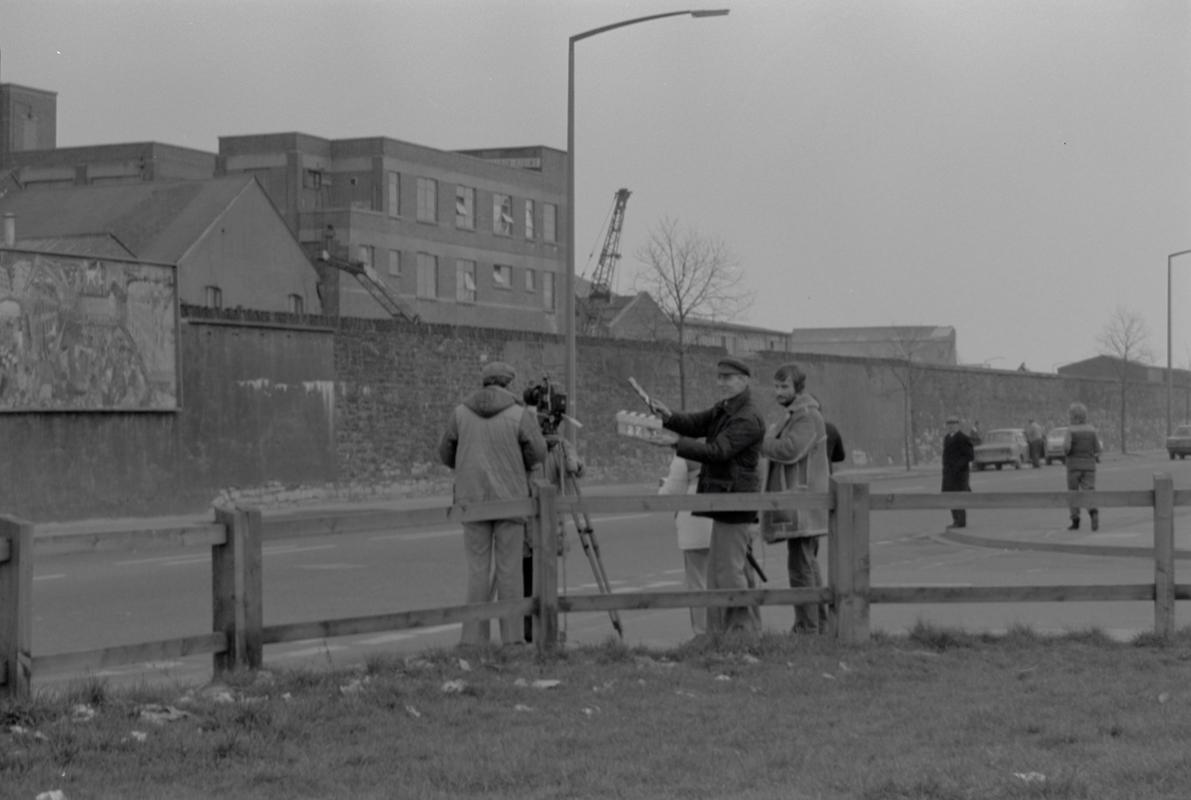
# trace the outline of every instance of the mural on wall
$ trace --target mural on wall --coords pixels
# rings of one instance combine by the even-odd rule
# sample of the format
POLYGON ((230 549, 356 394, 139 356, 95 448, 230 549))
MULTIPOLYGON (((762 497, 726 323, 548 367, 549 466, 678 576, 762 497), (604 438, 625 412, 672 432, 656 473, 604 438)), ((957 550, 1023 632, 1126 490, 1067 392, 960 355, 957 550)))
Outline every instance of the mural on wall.
POLYGON ((107 410, 129 411, 174 409, 178 408, 176 276, 171 266, 16 251, 0 251, 0 411, 107 410))

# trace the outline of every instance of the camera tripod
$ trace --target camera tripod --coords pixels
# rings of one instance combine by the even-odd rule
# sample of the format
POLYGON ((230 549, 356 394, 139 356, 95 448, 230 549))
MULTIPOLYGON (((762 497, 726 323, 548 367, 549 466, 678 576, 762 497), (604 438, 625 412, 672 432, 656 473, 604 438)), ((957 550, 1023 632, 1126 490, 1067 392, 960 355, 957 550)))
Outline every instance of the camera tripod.
MULTIPOLYGON (((581 508, 572 508, 570 513, 578 538, 592 570, 598 590, 603 594, 611 594, 611 588, 603 565, 598 542, 587 512, 581 508)), ((577 498, 582 496, 576 479, 567 469, 564 445, 558 440, 551 440, 548 444, 548 452, 545 466, 547 479, 559 489, 560 494, 577 498)), ((624 635, 620 619, 617 610, 609 610, 609 614, 613 627, 622 640, 624 635)))

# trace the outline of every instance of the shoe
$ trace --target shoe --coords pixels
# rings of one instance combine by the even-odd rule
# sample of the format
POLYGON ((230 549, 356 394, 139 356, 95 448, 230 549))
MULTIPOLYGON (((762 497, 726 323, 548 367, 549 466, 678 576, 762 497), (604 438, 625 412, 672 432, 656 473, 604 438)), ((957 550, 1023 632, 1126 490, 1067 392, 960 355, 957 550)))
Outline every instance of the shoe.
POLYGON ((1099 528, 1098 514, 1091 514, 1091 530, 1096 532, 1099 528))
POLYGON ((1069 531, 1074 531, 1079 529, 1080 525, 1080 520, 1077 518, 1073 518, 1070 523, 1067 529, 1069 531))

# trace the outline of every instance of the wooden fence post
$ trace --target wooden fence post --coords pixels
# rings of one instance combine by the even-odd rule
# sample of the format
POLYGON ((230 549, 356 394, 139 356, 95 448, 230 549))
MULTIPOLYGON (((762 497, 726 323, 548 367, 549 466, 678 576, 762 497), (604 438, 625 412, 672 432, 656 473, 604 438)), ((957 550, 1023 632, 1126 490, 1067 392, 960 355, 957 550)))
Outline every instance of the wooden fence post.
POLYGON ((557 646, 559 633, 558 578, 558 520, 556 506, 557 490, 554 486, 540 481, 533 490, 537 501, 537 514, 530 520, 532 524, 534 592, 537 601, 533 621, 533 639, 538 652, 544 654, 557 646))
POLYGON ((838 482, 832 479, 832 488, 836 501, 831 517, 829 555, 829 577, 835 598, 835 630, 837 639, 849 643, 868 642, 870 629, 869 614, 870 562, 869 539, 869 485, 847 482, 838 482))
POLYGON ((1155 578, 1155 616, 1154 631, 1157 636, 1168 639, 1175 634, 1175 584, 1173 482, 1170 473, 1155 473, 1154 478, 1154 538, 1153 543, 1155 578))
POLYGON ((216 521, 224 525, 227 532, 225 543, 212 546, 213 631, 225 633, 227 640, 227 651, 214 654, 213 668, 216 675, 240 668, 259 669, 262 664, 263 651, 262 634, 263 621, 262 542, 262 521, 260 509, 236 508, 232 510, 216 508, 216 521))
POLYGON ((31 689, 32 655, 31 651, 32 621, 33 527, 31 523, 8 516, 0 516, 0 696, 6 695, 12 699, 28 697, 31 689))

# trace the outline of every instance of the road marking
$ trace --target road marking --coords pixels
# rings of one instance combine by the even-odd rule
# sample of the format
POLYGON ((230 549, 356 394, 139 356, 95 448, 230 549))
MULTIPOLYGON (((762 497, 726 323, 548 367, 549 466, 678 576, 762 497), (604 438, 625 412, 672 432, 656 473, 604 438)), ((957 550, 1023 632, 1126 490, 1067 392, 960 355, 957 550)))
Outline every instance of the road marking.
POLYGON ((333 549, 337 546, 332 544, 322 545, 306 546, 286 545, 270 547, 262 550, 263 555, 287 555, 297 553, 333 549))
POLYGON ((52 580, 62 579, 68 576, 64 573, 59 573, 55 574, 37 575, 33 576, 33 581, 52 580))
POLYGON ((364 564, 340 563, 326 563, 324 564, 300 564, 295 568, 306 570, 342 570, 359 569, 364 568, 364 564))
POLYGON ((912 583, 900 582, 883 582, 872 588, 891 588, 910 587, 914 588, 918 587, 929 588, 966 588, 975 586, 971 583, 949 582, 927 582, 917 581, 912 583))
POLYGON ((348 649, 347 645, 340 645, 327 644, 319 646, 303 648, 274 655, 270 658, 302 658, 314 655, 322 655, 326 653, 341 651, 348 649))
POLYGON ((456 529, 445 531, 426 531, 407 533, 398 533, 373 536, 369 537, 368 541, 377 542, 397 539, 410 541, 417 540, 453 537, 461 535, 461 530, 456 529))
POLYGON ((390 644, 418 637, 459 629, 461 624, 453 624, 414 629, 384 634, 365 639, 357 640, 354 644, 373 646, 390 644))

